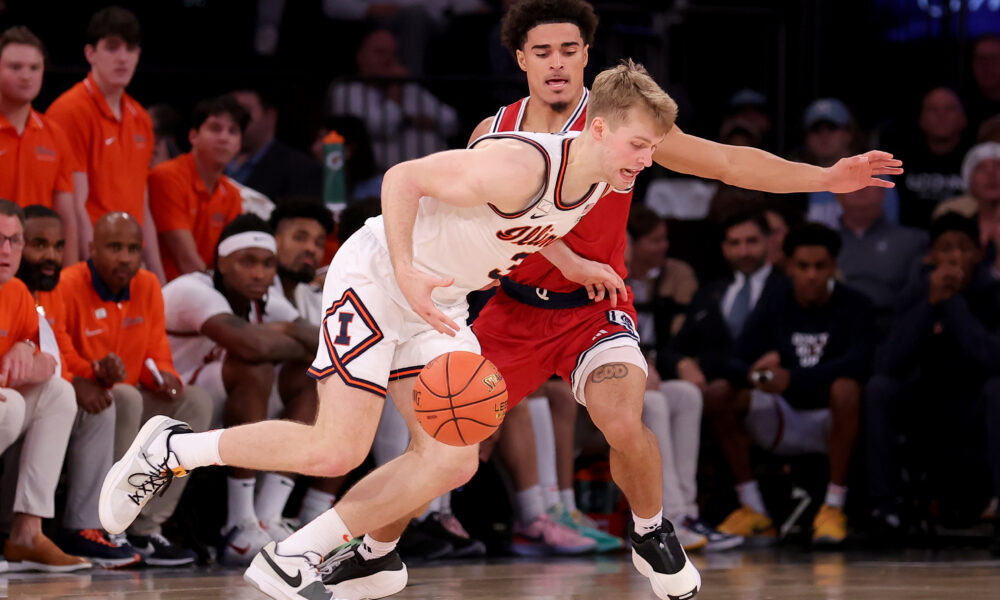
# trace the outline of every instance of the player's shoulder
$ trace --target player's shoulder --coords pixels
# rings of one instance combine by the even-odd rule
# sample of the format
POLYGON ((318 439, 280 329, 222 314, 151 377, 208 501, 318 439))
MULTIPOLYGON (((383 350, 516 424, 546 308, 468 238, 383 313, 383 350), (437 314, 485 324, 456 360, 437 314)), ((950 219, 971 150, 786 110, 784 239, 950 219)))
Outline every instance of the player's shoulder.
POLYGON ((198 302, 215 295, 223 296, 214 286, 212 278, 209 274, 202 272, 194 272, 181 275, 167 283, 162 289, 163 295, 177 301, 198 302))

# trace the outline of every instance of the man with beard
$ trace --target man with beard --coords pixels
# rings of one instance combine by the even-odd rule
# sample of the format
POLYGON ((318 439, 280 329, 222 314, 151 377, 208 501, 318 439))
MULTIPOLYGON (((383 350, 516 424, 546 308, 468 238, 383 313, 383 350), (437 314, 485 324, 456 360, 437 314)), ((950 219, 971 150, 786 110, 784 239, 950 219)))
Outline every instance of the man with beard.
MULTIPOLYGON (((192 386, 184 387, 175 371, 164 324, 164 304, 159 282, 152 273, 140 268, 143 241, 142 228, 134 218, 123 212, 111 212, 96 221, 88 261, 63 269, 56 291, 55 327, 67 374, 75 389, 80 410, 93 415, 110 411, 114 420, 114 459, 122 456, 143 421, 155 415, 187 415, 201 431, 207 427, 211 406, 205 392, 192 386)), ((161 536, 160 526, 173 514, 184 486, 172 487, 140 516, 128 531, 131 544, 153 564, 174 565, 192 563, 195 557, 191 551, 174 546, 161 536)), ((107 455, 98 469, 107 469, 107 455)))
MULTIPOLYGON (((229 426, 263 421, 276 412, 268 409, 280 401, 283 418, 301 422, 312 422, 316 419, 317 395, 316 385, 305 372, 315 353, 319 336, 318 327, 302 320, 294 306, 280 293, 268 293, 277 273, 276 242, 267 223, 253 214, 239 215, 221 231, 211 274, 195 272, 182 275, 163 287, 168 335, 182 381, 205 388, 213 403, 211 426, 229 426)), ((226 564, 248 563, 266 543, 283 539, 291 532, 279 517, 291 489, 290 478, 278 475, 266 477, 255 504, 256 472, 250 469, 231 468, 228 479, 228 509, 219 559, 226 564), (274 517, 267 522, 257 513, 258 508, 274 517)))
MULTIPOLYGON (((56 541, 63 550, 71 555, 85 557, 93 564, 105 567, 120 567, 138 562, 141 556, 126 542, 110 539, 100 526, 97 503, 101 473, 111 465, 114 447, 115 412, 107 410, 94 413, 78 409, 70 434, 66 465, 68 491, 61 532, 56 541)), ((50 208, 40 205, 25 206, 25 245, 17 276, 27 287, 34 298, 39 315, 40 340, 39 345, 42 351, 58 358, 61 354, 54 332, 56 316, 61 310, 58 293, 54 292, 59 280, 66 243, 64 224, 59 214, 50 208)), ((5 470, 5 474, 17 476, 17 469, 5 470)), ((8 465, 11 458, 11 452, 4 456, 8 465)), ((5 475, 4 487, 9 486, 5 475)))
POLYGON ((216 242, 223 227, 242 212, 242 202, 239 190, 222 172, 239 150, 243 131, 249 119, 247 112, 232 96, 226 95, 200 102, 194 109, 189 137, 192 148, 190 152, 156 166, 150 173, 148 183, 151 206, 163 252, 164 268, 168 281, 191 271, 205 271, 211 263, 216 242))

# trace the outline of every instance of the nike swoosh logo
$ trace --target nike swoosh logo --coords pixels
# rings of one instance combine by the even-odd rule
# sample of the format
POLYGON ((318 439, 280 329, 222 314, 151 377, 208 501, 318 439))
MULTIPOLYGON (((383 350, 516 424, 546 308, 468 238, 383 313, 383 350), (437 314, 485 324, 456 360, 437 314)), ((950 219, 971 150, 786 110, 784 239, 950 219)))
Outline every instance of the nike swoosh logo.
POLYGON ((250 550, 250 545, 246 545, 245 547, 240 547, 230 543, 229 547, 238 553, 242 555, 246 554, 250 550))
POLYGON ((534 219, 543 218, 547 216, 548 215, 544 213, 542 214, 534 214, 530 215, 530 219, 534 219))
POLYGON ((287 584, 293 588, 298 588, 302 582, 301 572, 297 571, 294 577, 290 576, 279 567, 276 564, 271 558, 266 550, 261 553, 265 560, 275 573, 287 584))
POLYGON ((345 543, 349 543, 351 540, 350 536, 347 534, 343 534, 343 538, 345 543))
POLYGON ((85 329, 85 335, 89 337, 92 337, 100 334, 103 333, 103 329, 99 329, 95 330, 85 329))

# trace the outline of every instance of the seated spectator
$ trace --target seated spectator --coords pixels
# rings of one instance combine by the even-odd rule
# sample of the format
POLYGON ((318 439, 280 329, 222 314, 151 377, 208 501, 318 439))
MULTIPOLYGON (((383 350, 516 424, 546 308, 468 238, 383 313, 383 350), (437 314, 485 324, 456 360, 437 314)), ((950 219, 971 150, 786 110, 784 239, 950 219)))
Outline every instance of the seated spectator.
POLYGON ((862 294, 834 281, 840 244, 839 234, 819 224, 806 224, 790 231, 785 240, 786 267, 792 285, 760 302, 748 318, 735 344, 727 378, 730 384, 711 389, 706 395, 706 412, 734 476, 741 505, 718 528, 733 535, 774 537, 775 531, 751 469, 749 452, 751 440, 775 455, 787 455, 818 452, 829 453, 830 478, 825 499, 813 522, 813 543, 838 544, 846 537, 846 518, 843 509, 846 496, 849 465, 859 426, 861 390, 871 362, 873 318, 871 303, 862 294))
POLYGON ((847 284, 866 295, 874 304, 880 331, 887 326, 898 294, 915 274, 917 260, 926 252, 927 236, 925 231, 892 223, 886 217, 884 211, 885 188, 871 186, 854 192, 835 195, 842 209, 840 228, 842 249, 837 262, 847 284))
POLYGON ((974 146, 966 155, 962 165, 962 176, 968 195, 958 197, 942 203, 935 212, 936 217, 949 212, 954 212, 977 219, 981 238, 980 242, 984 247, 987 243, 990 232, 1000 223, 1000 142, 986 142, 974 146))
MULTIPOLYGON (((762 92, 748 88, 744 88, 739 90, 731 96, 725 122, 735 121, 748 123, 750 129, 758 138, 758 142, 769 142, 772 131, 772 120, 770 115, 768 99, 762 92)), ((765 143, 764 147, 769 147, 770 143, 765 143)))
MULTIPOLYGON (((103 477, 111 466, 114 449, 115 411, 107 410, 93 414, 80 405, 71 432, 65 462, 67 494, 61 529, 55 542, 67 553, 87 558, 92 564, 103 567, 121 567, 138 562, 142 558, 128 542, 110 537, 101 527, 97 505, 103 477)), ((17 276, 29 289, 39 310, 40 349, 58 358, 62 355, 53 329, 58 327, 56 317, 61 308, 53 291, 59 283, 63 251, 67 247, 61 216, 51 209, 37 204, 25 208, 25 246, 17 276)), ((62 360, 56 370, 64 374, 62 360)))
POLYGON ((767 261, 771 264, 783 271, 785 263, 784 240, 789 230, 802 222, 802 213, 794 209, 783 202, 775 202, 764 209, 770 231, 767 237, 767 261))
MULTIPOLYGON (((159 283, 152 273, 140 268, 143 240, 142 229, 133 217, 124 212, 112 212, 100 218, 95 224, 89 259, 63 270, 54 298, 56 329, 60 349, 81 410, 93 414, 114 410, 114 460, 118 460, 138 433, 141 424, 155 415, 169 415, 189 422, 195 431, 207 428, 211 407, 205 391, 183 384, 175 371, 164 325, 164 300, 159 283)), ((143 556, 170 561, 192 562, 195 556, 190 550, 170 545, 160 535, 160 527, 174 512, 186 482, 180 480, 153 500, 128 530, 129 541, 143 556)))
POLYGON ((184 273, 207 270, 219 235, 225 225, 242 212, 242 200, 239 191, 222 172, 240 147, 241 134, 247 123, 247 112, 230 96, 221 96, 200 102, 195 108, 189 138, 192 148, 190 152, 157 166, 150 172, 148 184, 151 207, 159 235, 164 268, 168 281, 184 273))
POLYGON ((42 531, 42 519, 54 517, 56 488, 76 410, 72 387, 57 374, 57 358, 39 350, 39 320, 32 297, 23 283, 14 277, 19 265, 24 242, 23 210, 11 201, 0 199, 0 306, 4 307, 0 312, 0 453, 7 451, 16 440, 23 436, 23 445, 18 463, 7 462, 8 468, 17 468, 18 474, 10 535, 4 545, 4 557, 10 570, 39 570, 53 572, 66 572, 91 567, 89 560, 65 554, 42 531))
POLYGON ((699 288, 690 303, 683 325, 666 350, 658 355, 658 370, 665 377, 675 377, 691 383, 705 391, 707 383, 724 377, 733 341, 739 336, 747 319, 762 298, 783 290, 788 281, 782 269, 775 267, 769 262, 767 240, 772 231, 763 212, 751 211, 734 213, 723 224, 722 253, 731 270, 730 276, 699 288))
POLYGON ((684 312, 698 286, 694 271, 684 262, 667 256, 668 243, 666 222, 645 205, 635 205, 631 209, 627 226, 630 242, 629 276, 627 282, 631 286, 638 318, 636 325, 645 352, 651 356, 668 343, 673 334, 680 329, 684 318, 684 312))
POLYGON ((329 115, 350 115, 364 119, 373 142, 377 167, 383 171, 400 162, 419 157, 448 148, 447 138, 457 133, 459 125, 458 115, 453 108, 445 104, 417 83, 401 81, 411 75, 398 59, 396 37, 386 29, 377 29, 368 34, 363 40, 356 56, 358 81, 333 83, 329 92, 329 115))
POLYGON ((41 89, 45 63, 45 50, 41 40, 25 27, 13 27, 0 34, 0 150, 10 158, 0 161, 0 198, 10 199, 23 207, 35 204, 55 208, 69 225, 66 230, 70 248, 65 254, 66 265, 72 264, 78 260, 77 226, 77 211, 73 200, 72 153, 64 133, 54 122, 34 110, 31 105, 41 89), (26 86, 21 83, 25 78, 30 83, 26 86))
MULTIPOLYGON (((899 434, 905 432, 919 467, 939 476, 956 467, 948 465, 954 459, 956 450, 971 447, 987 455, 993 478, 994 496, 1000 488, 1000 339, 1000 286, 993 271, 996 265, 980 263, 979 231, 974 220, 952 213, 936 219, 931 226, 931 245, 927 263, 912 299, 895 324, 876 356, 875 373, 866 388, 865 413, 868 482, 877 524, 886 533, 900 532, 901 503, 900 460, 895 444, 899 434), (935 449, 925 452, 918 449, 926 443, 935 449)), ((951 485, 963 485, 950 476, 951 485)))
POLYGON ((1000 33, 988 33, 975 40, 972 49, 971 71, 973 76, 973 85, 966 96, 968 103, 970 124, 973 129, 978 128, 980 124, 992 116, 1000 113, 1000 33))
MULTIPOLYGON (((181 380, 206 390, 212 402, 211 426, 231 426, 268 419, 272 390, 276 387, 284 404, 284 418, 310 422, 316 418, 316 385, 305 372, 315 353, 319 337, 318 328, 300 319, 298 311, 280 294, 267 294, 276 276, 276 243, 268 224, 254 214, 238 216, 223 229, 216 247, 212 273, 195 272, 180 276, 163 287, 168 336, 181 380)), ((268 541, 284 538, 290 531, 282 522, 261 523, 254 506, 255 478, 252 470, 229 468, 227 521, 222 533, 225 540, 219 559, 228 564, 247 564, 268 541)), ((291 490, 277 482, 262 492, 262 501, 282 507, 291 490)))
POLYGON ((239 153, 227 163, 226 174, 237 182, 265 195, 273 202, 280 204, 287 197, 301 195, 319 195, 321 191, 321 166, 307 155, 284 144, 275 138, 278 116, 278 110, 263 92, 249 89, 236 90, 232 95, 248 114, 249 120, 244 131, 239 153))

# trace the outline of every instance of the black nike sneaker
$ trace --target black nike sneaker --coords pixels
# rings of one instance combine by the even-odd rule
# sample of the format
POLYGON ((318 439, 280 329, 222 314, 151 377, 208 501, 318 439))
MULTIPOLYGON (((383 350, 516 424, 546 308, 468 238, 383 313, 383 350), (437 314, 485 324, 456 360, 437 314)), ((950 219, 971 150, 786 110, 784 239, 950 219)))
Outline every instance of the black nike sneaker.
POLYGON ((333 600, 334 596, 324 585, 317 569, 322 557, 314 552, 303 555, 281 555, 276 548, 277 544, 272 541, 265 545, 261 551, 257 554, 244 574, 244 579, 251 585, 269 597, 278 600, 333 600))
POLYGON ((660 527, 640 537, 634 530, 629 533, 632 545, 633 564, 640 573, 649 579, 654 592, 660 600, 688 600, 696 595, 700 589, 701 583, 700 574, 687 557, 685 552, 678 540, 671 522, 664 518, 660 527))
POLYGON ((347 546, 323 563, 320 567, 321 576, 329 591, 338 599, 353 600, 373 600, 393 595, 404 589, 408 579, 408 572, 398 552, 394 550, 384 556, 370 560, 363 557, 360 552, 363 543, 347 546))

